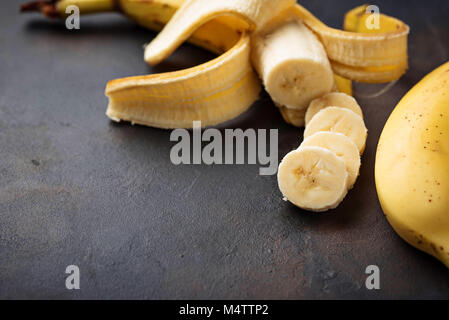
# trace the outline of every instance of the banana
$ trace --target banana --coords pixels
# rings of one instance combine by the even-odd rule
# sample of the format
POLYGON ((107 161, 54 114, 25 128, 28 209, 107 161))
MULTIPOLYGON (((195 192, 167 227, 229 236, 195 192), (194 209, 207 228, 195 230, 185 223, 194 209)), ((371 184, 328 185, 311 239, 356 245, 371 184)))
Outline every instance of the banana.
POLYGON ((376 159, 375 174, 378 195, 383 210, 389 222, 397 233, 409 244, 437 258, 449 268, 449 61, 428 75, 410 91, 399 103, 390 117, 383 131, 379 142, 376 159))
MULTIPOLYGON (((190 27, 199 27, 190 37, 189 41, 215 53, 222 53, 231 48, 236 41, 227 41, 227 36, 219 33, 215 34, 214 28, 216 24, 224 23, 237 29, 257 29, 257 25, 262 25, 270 19, 280 12, 288 8, 294 15, 305 23, 318 37, 323 44, 331 62, 334 72, 345 78, 362 82, 374 83, 396 81, 408 68, 407 40, 410 28, 401 21, 383 14, 379 14, 379 28, 371 29, 366 28, 367 22, 372 18, 372 14, 366 13, 367 5, 357 7, 346 14, 344 26, 345 31, 338 30, 328 27, 303 7, 299 5, 294 5, 290 7, 294 1, 282 0, 253 0, 249 1, 237 0, 224 0, 214 1, 202 0, 206 8, 202 7, 191 15, 190 27)), ((22 5, 22 11, 40 11, 45 15, 51 17, 66 17, 65 8, 69 5, 78 5, 82 14, 115 11, 119 11, 143 26, 158 31, 164 27, 176 11, 184 4, 186 0, 41 0, 22 5)), ((169 47, 173 45, 166 42, 165 46, 169 47)), ((184 31, 178 31, 185 36, 184 31)), ((175 39, 167 39, 171 42, 175 39)), ((172 47, 169 51, 176 49, 172 47)), ((179 39, 174 40, 179 43, 179 39)))
POLYGON ((361 160, 358 148, 349 138, 342 134, 329 132, 318 132, 304 140, 299 148, 300 149, 307 147, 321 147, 333 152, 344 161, 348 174, 348 189, 352 189, 355 184, 358 177, 361 165, 361 160))
MULTIPOLYGON (((183 5, 153 42, 146 47, 145 54, 145 60, 152 65, 159 63, 169 55, 199 27, 213 17, 239 13, 248 24, 247 31, 256 31, 252 38, 252 60, 253 64, 275 104, 280 106, 281 113, 286 121, 300 127, 304 124, 303 113, 310 101, 331 91, 335 85, 332 70, 324 48, 315 35, 296 18, 301 15, 313 26, 313 18, 304 14, 306 10, 299 6, 292 6, 291 2, 278 0, 269 2, 273 7, 260 0, 252 0, 243 6, 239 1, 232 1, 218 0, 209 5, 203 0, 191 0, 183 5), (257 11, 258 17, 249 8, 257 7, 256 4, 261 6, 257 11)), ((376 67, 383 67, 387 62, 376 63, 376 67)), ((361 63, 359 67, 367 68, 371 66, 361 63)), ((339 62, 349 63, 345 59, 339 62)), ((368 47, 367 51, 371 52, 372 48, 368 47)), ((343 39, 348 40, 349 36, 347 35, 343 39)), ((334 58, 339 63, 338 58, 334 58)))
POLYGON ((316 114, 308 124, 305 129, 304 136, 305 139, 318 132, 335 132, 343 134, 353 141, 362 155, 365 148, 368 132, 363 120, 359 115, 350 110, 338 107, 327 107, 316 114))
POLYGON ((206 64, 187 70, 166 74, 133 77, 111 81, 107 84, 106 93, 110 100, 106 116, 115 121, 123 120, 138 124, 167 129, 180 128, 191 128, 194 121, 201 120, 203 126, 213 126, 236 117, 248 109, 258 97, 261 89, 259 81, 249 62, 250 48, 248 36, 243 36, 233 49, 206 64))
MULTIPOLYGON (((128 121, 132 123, 167 129, 178 128, 191 128, 194 121, 201 121, 203 126, 212 126, 231 120, 247 110, 258 97, 261 89, 259 81, 251 66, 250 57, 250 38, 242 31, 230 26, 232 19, 223 21, 215 19, 204 25, 195 32, 191 41, 217 53, 226 52, 212 61, 196 67, 176 72, 119 79, 108 82, 105 92, 109 99, 109 103, 106 114, 113 121, 128 121)), ((80 12, 86 14, 101 11, 111 11, 118 8, 140 24, 155 30, 161 29, 184 2, 183 0, 155 0, 150 2, 143 0, 119 0, 115 1, 97 0, 63 0, 61 1, 40 1, 32 6, 24 6, 21 10, 40 10, 45 14, 52 11, 51 16, 65 17, 65 8, 71 4, 79 6, 80 12)))
POLYGON ((348 95, 344 93, 332 92, 312 101, 309 106, 305 115, 305 122, 306 126, 317 113, 323 109, 332 106, 337 107, 346 108, 354 112, 358 115, 363 118, 363 113, 357 101, 353 97, 348 95))
POLYGON ((291 20, 275 27, 274 29, 259 33, 252 37, 252 62, 263 82, 267 91, 275 103, 288 108, 302 111, 306 109, 310 101, 331 91, 334 86, 334 79, 332 70, 324 48, 313 33, 299 20, 291 20))
POLYGON ((279 167, 278 176, 278 181, 279 187, 286 200, 305 210, 317 212, 323 212, 337 207, 342 201, 347 194, 348 178, 345 162, 334 153, 326 149, 318 147, 304 147, 297 150, 290 152, 282 161, 279 167))
MULTIPOLYGON (((293 17, 297 24, 283 24, 286 30, 295 31, 287 34, 303 34, 303 39, 296 39, 296 43, 311 43, 310 47, 316 49, 320 39, 329 58, 334 72, 350 79, 369 82, 388 81, 399 78, 407 69, 407 43, 408 27, 400 21, 393 18, 381 15, 381 21, 388 21, 387 27, 374 34, 350 32, 345 32, 327 27, 294 0, 186 0, 41 0, 22 6, 23 11, 39 10, 49 17, 65 17, 65 7, 72 4, 80 7, 81 13, 93 13, 105 11, 120 11, 141 25, 158 31, 165 25, 161 33, 145 48, 145 60, 152 65, 159 63, 169 55, 186 39, 218 54, 238 49, 236 43, 248 35, 263 34, 265 28, 281 17, 293 17), (317 38, 313 37, 299 21, 303 23, 315 33, 317 38)), ((110 101, 107 113, 113 120, 130 119, 136 123, 149 124, 159 127, 183 127, 187 121, 178 117, 183 114, 189 115, 196 114, 195 119, 212 124, 226 121, 230 115, 236 116, 248 108, 249 101, 254 101, 255 90, 251 90, 246 97, 238 90, 232 90, 228 88, 247 87, 255 88, 253 81, 254 77, 249 75, 242 79, 247 83, 236 85, 236 77, 218 72, 220 59, 212 63, 189 69, 182 72, 149 76, 148 78, 134 77, 114 81, 107 85, 106 94, 115 101, 110 101), (222 92, 223 100, 233 102, 227 106, 232 110, 214 112, 218 110, 213 104, 217 100, 213 98, 211 115, 203 110, 210 95, 202 90, 194 90, 197 102, 184 104, 187 110, 170 109, 159 112, 158 108, 167 102, 160 102, 159 92, 168 92, 174 88, 189 88, 199 84, 204 87, 219 78, 225 78, 217 82, 227 86, 214 91, 211 97, 216 97, 217 92, 222 92), (137 99, 132 95, 140 89, 148 91, 144 100, 139 101, 133 109, 130 103, 137 99), (147 117, 151 112, 156 112, 155 117, 147 117), (155 119, 160 119, 162 123, 154 123, 155 119), (125 99, 129 103, 121 103, 125 99)), ((293 88, 300 88, 301 96, 290 104, 279 103, 283 116, 294 124, 303 125, 304 106, 316 95, 311 91, 319 90, 314 87, 310 90, 307 84, 316 82, 313 75, 307 74, 301 79, 290 73, 288 68, 280 66, 276 68, 286 70, 287 83, 293 84, 293 88)), ((322 91, 327 91, 329 59, 325 58, 317 78, 326 78, 322 91)), ((192 101, 192 95, 186 90, 181 90, 170 96, 179 98, 175 101, 192 101)), ((351 22, 360 21, 365 18, 359 11, 366 7, 361 7, 347 15, 346 19, 351 22)), ((239 60, 242 64, 235 69, 247 70, 251 61, 239 60)), ((305 69, 315 70, 306 58, 304 62, 305 69)), ((302 48, 303 52, 296 55, 308 57, 307 48, 302 48)), ((269 88, 277 82, 271 80, 265 85, 269 88)), ((355 31, 359 31, 354 24, 346 23, 355 31)), ((274 89, 274 100, 283 100, 278 98, 274 89)), ((239 55, 230 52, 230 56, 239 55)))

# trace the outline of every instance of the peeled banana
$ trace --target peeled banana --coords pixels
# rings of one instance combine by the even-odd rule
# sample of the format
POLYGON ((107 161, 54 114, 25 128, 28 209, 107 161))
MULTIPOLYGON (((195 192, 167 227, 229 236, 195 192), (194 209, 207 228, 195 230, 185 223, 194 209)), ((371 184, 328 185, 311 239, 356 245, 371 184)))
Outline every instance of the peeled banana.
MULTIPOLYGON (((302 23, 315 32, 330 59, 333 70, 349 78, 364 81, 389 81, 400 77, 406 69, 407 61, 406 46, 408 27, 398 20, 381 15, 382 22, 386 20, 388 29, 381 29, 379 34, 359 34, 335 30, 326 26, 293 0, 151 0, 40 0, 21 7, 25 11, 38 10, 51 17, 64 17, 67 5, 78 5, 82 14, 106 11, 120 11, 143 26, 156 30, 164 29, 145 50, 145 60, 151 64, 156 64, 165 58, 187 39, 192 42, 216 53, 237 50, 237 45, 248 33, 263 34, 265 28, 281 17, 293 17, 295 21, 284 28, 292 33, 272 30, 273 34, 284 34, 277 43, 285 44, 289 34, 303 34, 293 42, 303 49, 295 55, 305 57, 302 70, 319 71, 319 73, 291 72, 287 65, 298 65, 298 61, 282 63, 268 73, 272 75, 265 84, 278 104, 285 119, 296 125, 304 125, 305 106, 320 93, 329 91, 329 62, 319 42, 302 23), (287 86, 291 85, 294 90, 284 90, 286 99, 278 99, 280 72, 285 74, 287 86), (303 47, 315 48, 316 52, 311 54, 303 47), (324 79, 319 86, 313 86, 317 79, 324 79)), ((220 62, 227 59, 219 59, 211 63, 177 73, 128 78, 109 83, 105 92, 111 99, 107 113, 113 120, 130 120, 136 123, 149 124, 159 127, 183 127, 192 117, 209 124, 224 122, 246 110, 257 97, 252 89, 246 94, 229 88, 255 88, 252 74, 239 79, 245 83, 236 83, 238 77, 223 73, 226 68, 218 68, 220 62), (180 89, 174 94, 169 91, 182 86, 187 89, 199 84, 204 88, 218 78, 223 87, 207 93, 200 89, 190 91, 180 89), (160 90, 175 98, 173 103, 186 102, 181 106, 166 108, 170 104, 159 95, 160 90), (232 102, 225 107, 232 109, 225 111, 214 106, 219 100, 232 102), (136 103, 135 92, 147 91, 144 98, 136 103), (207 102, 212 100, 210 114, 205 112, 207 102), (220 99, 215 99, 219 91, 222 95, 220 99), (192 93, 197 94, 196 99, 192 99, 192 93), (185 114, 187 119, 180 119, 185 114)), ((365 18, 360 13, 361 7, 346 16, 348 26, 358 31, 353 22, 365 18)), ((349 92, 347 81, 337 77, 336 86, 345 87, 349 92)), ((267 64, 268 59, 253 59, 255 67, 267 64)), ((248 70, 251 61, 238 60, 243 64, 236 69, 248 70)), ((278 49, 283 55, 273 54, 282 59, 286 50, 278 49)), ((239 56, 234 52, 230 56, 239 56)))
MULTIPOLYGON (((199 27, 213 17, 224 16, 237 12, 244 16, 243 20, 248 22, 247 31, 256 30, 252 37, 252 61, 273 101, 278 105, 285 120, 295 125, 303 125, 304 121, 303 117, 305 109, 311 100, 331 91, 335 85, 329 61, 322 45, 311 31, 300 21, 299 16, 319 34, 321 31, 323 36, 330 32, 330 28, 318 27, 317 19, 308 13, 304 8, 282 0, 270 1, 270 6, 262 0, 249 0, 244 5, 238 1, 216 0, 210 5, 203 0, 191 0, 183 5, 173 18, 151 44, 147 46, 145 53, 145 60, 151 64, 157 64, 169 55, 199 27), (248 8, 260 8, 256 12, 248 8)), ((339 49, 343 53, 347 47, 353 48, 357 43, 356 36, 345 33, 334 37, 346 42, 346 46, 339 49)), ((388 67, 396 62, 388 59, 388 52, 384 62, 380 59, 372 64, 361 61, 359 67, 388 67)), ((357 66, 345 57, 334 56, 334 61, 349 67, 357 66)), ((345 56, 353 54, 363 60, 363 52, 360 56, 360 48, 356 48, 356 53, 351 51, 345 52, 345 56)), ((370 53, 378 48, 367 45, 365 49, 370 53)), ((369 36, 370 44, 377 43, 369 36)), ((399 60, 408 59, 405 53, 399 60)), ((384 43, 389 41, 383 37, 384 43)), ((380 56, 386 52, 379 52, 380 56)), ((377 35, 377 39, 383 38, 377 35)))
POLYGON ((268 92, 275 103, 289 109, 305 111, 311 100, 331 91, 334 86, 334 78, 332 69, 323 46, 316 37, 301 21, 295 19, 283 23, 271 29, 257 34, 252 37, 252 61, 268 92))
POLYGON ((388 220, 396 232, 406 241, 413 246, 435 257, 441 261, 449 268, 449 63, 446 63, 427 76, 419 83, 400 101, 388 121, 382 133, 379 143, 377 152, 375 173, 378 196, 384 212, 388 220))

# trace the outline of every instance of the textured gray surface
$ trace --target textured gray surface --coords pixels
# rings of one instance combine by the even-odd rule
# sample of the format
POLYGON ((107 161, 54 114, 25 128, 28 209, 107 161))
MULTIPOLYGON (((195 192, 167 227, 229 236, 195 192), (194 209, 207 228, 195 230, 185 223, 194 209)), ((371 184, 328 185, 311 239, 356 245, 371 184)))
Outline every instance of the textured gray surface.
MULTIPOLYGON (((19 1, 6 0, 0 6, 0 298, 61 298, 65 299, 144 298, 201 298, 289 298, 449 298, 449 272, 442 264, 405 244, 392 230, 382 215, 376 195, 373 173, 376 144, 384 123, 401 96, 426 73, 449 59, 449 5, 447 1, 378 1, 381 10, 401 18, 411 25, 413 31, 410 38, 411 69, 388 94, 374 100, 361 100, 370 134, 360 179, 343 204, 335 211, 318 215, 307 214, 281 201, 275 177, 259 177, 257 166, 173 166, 169 159, 169 131, 112 123, 104 115, 107 101, 103 93, 106 81, 119 77, 179 69, 208 60, 212 55, 188 45, 184 46, 165 63, 155 69, 149 69, 142 60, 142 45, 152 39, 153 34, 114 14, 91 17, 82 20, 81 31, 65 31, 63 24, 48 22, 38 15, 19 16, 18 11, 19 1), (369 292, 364 287, 366 266, 377 264, 381 270, 381 291, 369 292), (81 268, 81 291, 72 292, 65 289, 65 268, 72 263, 81 268)), ((261 98, 246 114, 221 128, 279 128, 281 157, 299 144, 302 131, 286 125, 266 95, 262 94, 261 98)), ((302 3, 332 26, 340 25, 345 11, 362 3, 358 1, 315 0, 302 3)))

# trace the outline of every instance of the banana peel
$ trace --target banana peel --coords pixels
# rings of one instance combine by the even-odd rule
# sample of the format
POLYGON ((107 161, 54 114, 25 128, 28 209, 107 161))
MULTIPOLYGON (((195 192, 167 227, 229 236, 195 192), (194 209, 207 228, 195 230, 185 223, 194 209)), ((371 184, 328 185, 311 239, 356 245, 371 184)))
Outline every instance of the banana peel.
MULTIPOLYGON (((221 72, 226 69, 216 68, 228 57, 240 56, 235 51, 242 52, 243 37, 259 30, 275 15, 285 9, 291 11, 309 28, 316 34, 323 44, 336 76, 335 85, 341 91, 352 94, 351 80, 370 83, 389 82, 397 79, 403 75, 408 66, 407 45, 408 26, 396 19, 380 14, 380 29, 368 32, 363 27, 369 16, 366 12, 366 6, 362 6, 348 12, 345 18, 345 31, 329 28, 304 8, 289 0, 217 0, 213 2, 205 0, 78 0, 49 0, 23 6, 23 11, 39 10, 50 17, 65 16, 65 7, 71 4, 79 5, 81 13, 94 13, 106 11, 120 11, 141 25, 157 31, 163 29, 154 42, 146 48, 145 59, 152 64, 156 64, 164 59, 186 40, 215 53, 220 54, 231 51, 225 58, 220 57, 209 63, 179 72, 121 79, 107 83, 106 94, 111 98, 107 114, 114 120, 127 120, 137 123, 166 128, 191 127, 180 115, 185 114, 194 114, 193 119, 212 125, 223 122, 245 111, 257 98, 254 74, 241 78, 221 72), (208 92, 201 90, 192 91, 180 89, 172 92, 175 83, 191 89, 195 84, 205 88, 211 83, 215 82, 219 76, 227 86, 222 87, 223 101, 233 101, 232 105, 226 104, 232 109, 222 114, 222 118, 214 116, 203 118, 206 114, 203 108, 217 92, 208 92), (168 108, 169 103, 161 101, 160 90, 164 90, 181 105, 176 108, 168 108), (237 91, 228 88, 238 88, 237 81, 244 81, 241 87, 252 88, 246 97, 237 91), (167 108, 165 121, 161 114, 157 110, 155 118, 148 118, 155 105, 158 110, 167 108), (178 20, 187 20, 182 29, 173 28, 178 20), (137 91, 141 93, 148 91, 144 100, 139 100, 140 95, 134 96, 137 91), (182 12, 196 13, 187 17, 182 12), (126 106, 124 109, 119 112, 120 106, 126 106), (197 79, 208 79, 206 83, 197 79), (192 100, 193 91, 197 98, 192 100), (178 112, 184 108, 189 110, 178 112)), ((236 69, 248 70, 252 66, 249 58, 236 69)), ((212 100, 211 109, 218 100, 212 100)))
POLYGON ((110 81, 107 85, 106 94, 110 100, 107 115, 110 119, 119 122, 123 120, 138 124, 167 129, 182 128, 191 128, 194 121, 200 120, 203 127, 216 125, 236 117, 248 109, 258 97, 261 89, 260 83, 249 62, 250 49, 249 36, 243 35, 241 39, 231 50, 211 61, 196 67, 181 71, 155 75, 132 77, 110 81))

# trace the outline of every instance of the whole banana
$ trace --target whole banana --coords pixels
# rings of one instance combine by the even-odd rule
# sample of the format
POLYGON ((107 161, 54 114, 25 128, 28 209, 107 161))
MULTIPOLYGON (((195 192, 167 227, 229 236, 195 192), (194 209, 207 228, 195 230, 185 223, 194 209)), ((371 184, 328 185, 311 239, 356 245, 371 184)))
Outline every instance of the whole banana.
POLYGON ((399 103, 389 119, 383 131, 379 142, 376 161, 375 175, 378 194, 383 210, 388 220, 396 232, 407 242, 413 246, 436 257, 449 267, 449 63, 446 63, 427 76, 410 91, 399 103))

